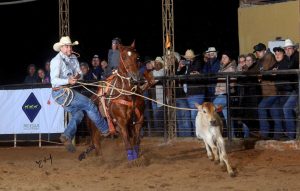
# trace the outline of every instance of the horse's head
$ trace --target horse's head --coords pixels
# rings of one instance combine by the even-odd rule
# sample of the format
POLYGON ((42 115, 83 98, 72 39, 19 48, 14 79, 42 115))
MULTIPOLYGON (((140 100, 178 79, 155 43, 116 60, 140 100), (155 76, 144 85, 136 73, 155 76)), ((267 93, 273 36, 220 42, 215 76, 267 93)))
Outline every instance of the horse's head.
POLYGON ((119 72, 120 72, 124 75, 131 78, 134 82, 138 82, 140 79, 140 75, 137 63, 138 54, 135 49, 135 42, 134 42, 130 45, 132 46, 126 46, 120 45, 119 47, 120 55, 120 59, 119 72))

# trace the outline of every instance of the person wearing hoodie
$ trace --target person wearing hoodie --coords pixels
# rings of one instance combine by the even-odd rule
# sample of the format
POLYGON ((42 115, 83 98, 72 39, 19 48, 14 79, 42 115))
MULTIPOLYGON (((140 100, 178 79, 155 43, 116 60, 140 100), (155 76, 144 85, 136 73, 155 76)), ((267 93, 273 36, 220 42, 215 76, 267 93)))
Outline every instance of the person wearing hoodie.
MULTIPOLYGON (((228 94, 236 93, 235 92, 236 78, 230 78, 230 90, 227 90, 226 85, 226 78, 222 77, 217 79, 217 83, 215 89, 215 96, 216 96, 213 102, 215 106, 221 105, 222 107, 222 112, 227 125, 228 124, 227 117, 228 119, 227 112, 227 98, 228 94)), ((218 73, 235 72, 237 68, 237 66, 236 62, 233 58, 232 54, 228 51, 224 51, 222 54, 220 67, 218 73)))

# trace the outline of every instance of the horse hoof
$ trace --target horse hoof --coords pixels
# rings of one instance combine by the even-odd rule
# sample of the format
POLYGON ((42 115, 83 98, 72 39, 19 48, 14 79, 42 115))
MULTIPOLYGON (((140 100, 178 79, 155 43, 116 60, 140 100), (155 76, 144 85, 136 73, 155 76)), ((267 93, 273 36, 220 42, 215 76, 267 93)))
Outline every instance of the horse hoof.
POLYGON ((214 160, 214 164, 216 165, 220 163, 220 161, 218 160, 214 160))
POLYGON ((229 173, 230 177, 235 177, 236 175, 236 173, 232 171, 232 172, 229 173))
POLYGON ((81 161, 86 158, 86 157, 85 153, 81 153, 78 157, 78 160, 81 161))
POLYGON ((225 163, 223 161, 218 164, 222 167, 226 166, 225 165, 225 163))

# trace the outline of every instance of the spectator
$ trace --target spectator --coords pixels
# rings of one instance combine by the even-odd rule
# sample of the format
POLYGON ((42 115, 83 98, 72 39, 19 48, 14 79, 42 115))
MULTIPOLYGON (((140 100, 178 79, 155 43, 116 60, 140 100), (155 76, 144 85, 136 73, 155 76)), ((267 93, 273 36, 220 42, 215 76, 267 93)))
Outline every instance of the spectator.
MULTIPOLYGON (((217 57, 217 52, 215 47, 209 47, 207 51, 206 52, 209 56, 208 62, 204 65, 203 69, 203 73, 206 74, 214 74, 218 73, 218 72, 220 68, 220 62, 217 57)), ((207 92, 206 93, 206 98, 209 100, 207 101, 212 101, 214 98, 215 92, 215 88, 217 81, 216 79, 210 79, 208 82, 207 92)))
POLYGON ((96 80, 98 79, 96 75, 90 71, 89 65, 85 62, 81 62, 80 67, 81 70, 83 75, 83 80, 88 81, 96 80))
POLYGON ((205 51, 203 54, 203 62, 204 64, 208 63, 209 59, 209 52, 205 51))
MULTIPOLYGON (((295 122, 291 120, 295 119, 295 114, 292 112, 287 112, 285 116, 283 110, 292 110, 292 108, 284 108, 284 106, 287 101, 293 93, 294 89, 290 79, 291 76, 289 75, 284 74, 284 75, 277 74, 275 78, 276 81, 277 95, 275 103, 272 106, 272 110, 271 114, 274 121, 274 139, 279 139, 283 137, 283 120, 279 120, 284 118, 285 123, 286 133, 289 139, 294 139, 295 137, 296 130, 295 126, 295 122)), ((285 70, 289 69, 289 63, 285 54, 285 52, 283 48, 279 47, 274 47, 273 51, 275 55, 276 63, 274 69, 281 70, 285 70)))
POLYGON ((108 65, 107 61, 106 60, 102 60, 100 66, 101 64, 101 67, 102 71, 103 71, 101 76, 101 80, 105 80, 107 78, 112 74, 112 70, 111 69, 108 65))
MULTIPOLYGON (((258 77, 255 75, 245 75, 247 76, 238 77, 237 81, 239 85, 237 91, 238 89, 238 96, 240 97, 239 101, 239 105, 243 109, 239 110, 238 115, 243 120, 238 121, 239 129, 242 129, 244 134, 243 135, 244 138, 248 138, 250 135, 250 130, 252 131, 256 130, 259 126, 258 120, 257 122, 258 116, 257 109, 256 109, 260 99, 256 95, 261 95, 260 86, 256 83, 258 83, 258 77)), ((256 58, 253 53, 249 53, 246 57, 246 63, 243 68, 242 66, 242 71, 247 72, 256 73, 259 71, 257 61, 256 63, 256 58)))
MULTIPOLYGON (((181 110, 177 109, 176 112, 177 132, 178 137, 185 137, 192 136, 191 129, 192 129, 192 125, 191 120, 190 122, 191 116, 190 111, 185 110, 181 110)), ((183 108, 189 108, 188 103, 186 97, 186 93, 184 90, 184 85, 185 81, 181 80, 179 80, 175 82, 175 89, 176 103, 176 107, 183 108)), ((180 55, 176 57, 175 58, 175 68, 177 68, 176 75, 183 75, 186 66, 181 67, 179 63, 180 63, 181 59, 180 55)))
POLYGON ((45 84, 51 83, 50 82, 49 76, 48 78, 45 74, 45 71, 43 69, 39 69, 38 72, 38 82, 45 84))
POLYGON ((241 54, 238 58, 238 62, 237 71, 245 71, 246 70, 245 66, 246 68, 246 56, 242 54, 242 56, 241 54))
POLYGON ((246 67, 247 67, 246 71, 252 71, 253 69, 253 72, 257 72, 258 70, 258 66, 257 64, 255 55, 251 53, 250 53, 246 55, 246 67))
MULTIPOLYGON (((286 102, 283 107, 283 111, 284 113, 285 119, 287 119, 292 116, 294 120, 295 118, 295 110, 294 108, 299 104, 298 102, 298 98, 297 94, 298 90, 298 76, 296 75, 289 75, 290 81, 296 84, 292 86, 293 90, 291 94, 286 102)), ((284 46, 285 54, 287 55, 287 59, 289 63, 289 69, 299 69, 299 53, 297 49, 298 48, 290 39, 286 39, 285 42, 284 46)), ((295 127, 295 121, 294 121, 290 119, 286 121, 286 126, 291 128, 289 129, 294 129, 295 127)), ((294 137, 294 135, 288 133, 288 136, 290 139, 294 137)))
POLYGON ((91 62, 92 66, 91 72, 93 75, 94 76, 93 79, 98 80, 102 79, 101 78, 102 73, 103 71, 100 66, 100 59, 98 55, 96 55, 98 54, 94 55, 91 62))
MULTIPOLYGON (((150 135, 153 125, 151 125, 151 121, 149 120, 152 120, 150 109, 151 111, 151 107, 152 109, 151 102, 149 100, 145 99, 145 106, 144 115, 145 121, 147 125, 147 128, 150 135)), ((140 63, 140 65, 139 72, 142 77, 146 71, 151 72, 153 69, 154 65, 152 59, 149 57, 147 56, 143 59, 146 60, 142 63, 140 63)), ((144 91, 142 96, 149 97, 150 92, 148 91, 144 91)))
POLYGON ((291 41, 293 40, 287 39, 286 39, 284 43, 284 46, 283 46, 285 53, 287 57, 287 60, 289 64, 289 68, 292 69, 298 69, 299 67, 299 53, 297 49, 297 46, 291 41))
POLYGON ((36 66, 34 64, 30 64, 27 68, 27 73, 28 73, 26 77, 25 78, 24 83, 38 83, 38 77, 36 73, 36 66))
POLYGON ((49 80, 49 83, 51 81, 50 74, 50 61, 46 61, 44 68, 44 70, 46 78, 50 79, 49 80))
POLYGON ((120 59, 120 53, 118 49, 119 45, 122 44, 120 38, 117 37, 112 40, 112 42, 111 49, 109 49, 108 56, 108 64, 111 69, 114 70, 118 68, 120 59))
POLYGON ((254 51, 252 52, 256 54, 257 61, 259 69, 259 71, 263 71, 263 69, 264 71, 263 66, 261 62, 263 58, 267 52, 265 44, 261 43, 259 43, 253 47, 254 51))
MULTIPOLYGON (((213 101, 214 105, 221 105, 222 107, 222 112, 227 124, 228 124, 227 117, 228 119, 227 112, 227 98, 228 94, 236 93, 234 87, 235 89, 236 80, 235 78, 231 78, 230 81, 230 90, 227 90, 226 85, 226 79, 224 78, 219 78, 218 77, 217 82, 215 89, 215 93, 216 97, 213 101)), ((236 65, 236 61, 234 60, 232 55, 230 52, 226 51, 224 51, 222 55, 221 61, 221 65, 219 71, 219 73, 230 72, 235 72, 237 67, 236 65)), ((234 132, 234 128, 232 128, 232 134, 234 132)), ((233 134, 233 136, 234 138, 234 134, 233 134)))
MULTIPOLYGON (((195 103, 202 104, 204 100, 205 94, 205 89, 203 88, 199 88, 199 84, 203 84, 204 83, 194 80, 184 80, 186 81, 182 84, 183 86, 183 91, 185 92, 188 106, 189 108, 196 109, 195 104, 195 103)), ((197 60, 193 50, 189 49, 188 49, 183 56, 186 60, 181 60, 177 69, 177 74, 182 75, 196 75, 202 73, 202 66, 198 60, 197 60)), ((191 117, 190 119, 192 123, 192 127, 191 132, 193 132, 195 128, 195 119, 197 115, 197 110, 193 110, 189 112, 191 117)))
MULTIPOLYGON (((263 96, 258 106, 258 111, 260 127, 260 135, 262 139, 266 139, 269 138, 270 126, 270 124, 268 118, 268 112, 269 108, 272 108, 272 106, 276 100, 276 87, 274 81, 274 76, 272 75, 263 75, 259 81, 261 82, 262 96, 263 96)), ((272 70, 275 66, 276 61, 275 56, 271 53, 267 53, 259 60, 261 65, 260 69, 264 71, 267 71, 272 70)))
MULTIPOLYGON (((163 89, 163 85, 161 81, 157 80, 156 80, 154 85, 152 89, 151 87, 151 98, 157 101, 158 103, 152 101, 152 106, 154 122, 154 127, 161 132, 163 132, 164 120, 164 109, 163 105, 159 104, 160 103, 165 103, 164 102, 164 97, 163 99, 164 94, 163 89)), ((160 77, 164 76, 165 73, 164 68, 164 62, 162 58, 160 57, 156 57, 155 62, 154 60, 153 75, 155 77, 160 77)))

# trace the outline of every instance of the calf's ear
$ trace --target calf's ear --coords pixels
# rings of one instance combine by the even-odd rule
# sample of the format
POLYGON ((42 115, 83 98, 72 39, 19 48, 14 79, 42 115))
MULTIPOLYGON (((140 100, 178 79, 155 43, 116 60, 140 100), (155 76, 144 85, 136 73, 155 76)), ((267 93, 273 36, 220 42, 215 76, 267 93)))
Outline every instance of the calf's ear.
POLYGON ((223 106, 221 105, 217 105, 215 108, 216 113, 217 112, 221 112, 223 108, 223 106))
POLYGON ((197 103, 195 103, 195 107, 198 109, 200 109, 202 105, 200 105, 197 103))

